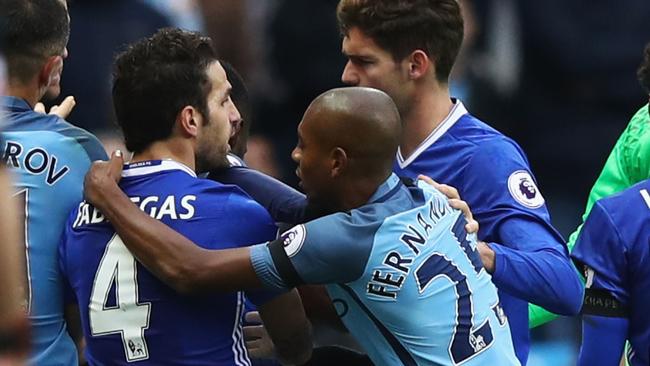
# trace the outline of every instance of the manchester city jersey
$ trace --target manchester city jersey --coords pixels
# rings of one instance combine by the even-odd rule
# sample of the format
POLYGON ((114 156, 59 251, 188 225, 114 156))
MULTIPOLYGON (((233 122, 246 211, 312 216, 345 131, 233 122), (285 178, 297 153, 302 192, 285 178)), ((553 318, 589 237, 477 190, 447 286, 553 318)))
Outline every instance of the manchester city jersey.
POLYGON ((298 284, 326 284, 332 301, 345 325, 377 365, 519 365, 515 356, 507 320, 500 307, 496 289, 478 257, 475 238, 465 232, 466 221, 460 212, 450 207, 445 196, 428 185, 407 188, 394 174, 373 195, 368 204, 349 212, 330 215, 292 228, 274 242, 253 247, 251 257, 256 273, 267 285, 281 288, 298 284))
POLYGON ((630 365, 638 366, 650 364, 650 318, 648 314, 647 305, 650 301, 650 180, 645 180, 616 195, 597 201, 594 205, 582 229, 572 253, 573 258, 584 267, 587 281, 587 291, 595 293, 604 291, 618 301, 617 304, 594 301, 595 296, 587 296, 585 307, 601 307, 611 311, 624 311, 629 321, 627 338, 631 345, 627 357, 630 365))
MULTIPOLYGON (((68 281, 73 296, 78 304, 87 345, 86 356, 91 365, 126 365, 132 363, 147 365, 250 365, 243 338, 241 322, 245 298, 243 292, 223 293, 207 293, 190 296, 181 296, 157 279, 137 262, 100 212, 86 202, 82 202, 70 216, 61 245, 61 267, 68 281)), ((276 234, 276 228, 267 212, 235 186, 224 185, 205 179, 197 179, 193 171, 181 164, 171 161, 146 161, 125 167, 120 186, 135 204, 152 217, 163 222, 200 246, 209 249, 219 249, 237 247, 274 238, 276 234)), ((247 292, 247 298, 257 305, 264 303, 277 293, 247 292)))
POLYGON ((106 160, 106 154, 97 139, 86 131, 75 127, 56 116, 37 113, 22 99, 5 96, 1 98, 5 123, 2 133, 3 160, 12 171, 22 228, 26 269, 22 286, 26 307, 32 326, 32 354, 29 362, 38 365, 77 365, 77 351, 66 330, 63 314, 63 284, 58 268, 57 246, 68 214, 82 197, 82 187, 84 176, 93 160, 106 160))

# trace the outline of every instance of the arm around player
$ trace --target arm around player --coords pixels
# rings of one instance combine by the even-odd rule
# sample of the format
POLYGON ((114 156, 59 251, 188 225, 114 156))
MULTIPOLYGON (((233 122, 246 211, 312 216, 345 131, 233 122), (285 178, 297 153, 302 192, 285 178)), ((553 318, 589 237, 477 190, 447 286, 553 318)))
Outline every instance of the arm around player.
MULTIPOLYGON (((94 163, 84 182, 86 199, 94 204, 108 218, 119 235, 135 257, 150 271, 176 291, 183 294, 204 293, 208 291, 238 291, 244 289, 253 289, 263 287, 253 269, 249 256, 250 248, 246 247, 227 249, 216 251, 201 248, 185 237, 162 223, 143 213, 119 188, 116 183, 120 176, 123 163, 120 151, 113 153, 110 161, 94 163)), ((296 290, 277 296, 270 301, 260 302, 260 313, 273 340, 280 360, 291 363, 302 363, 309 359, 311 353, 310 328, 296 290)))

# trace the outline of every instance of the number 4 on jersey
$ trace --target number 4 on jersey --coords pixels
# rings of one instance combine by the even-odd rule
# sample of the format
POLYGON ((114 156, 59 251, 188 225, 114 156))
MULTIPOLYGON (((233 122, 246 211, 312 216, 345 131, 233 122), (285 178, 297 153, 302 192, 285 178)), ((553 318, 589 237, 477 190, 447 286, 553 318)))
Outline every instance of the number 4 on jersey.
POLYGON ((128 362, 144 360, 149 358, 144 332, 149 327, 150 303, 138 303, 137 264, 135 259, 128 250, 119 236, 114 235, 108 243, 96 273, 89 305, 89 317, 92 336, 102 336, 112 334, 120 334, 123 342, 126 358, 128 362), (115 283, 115 300, 116 306, 107 306, 110 291, 115 283))

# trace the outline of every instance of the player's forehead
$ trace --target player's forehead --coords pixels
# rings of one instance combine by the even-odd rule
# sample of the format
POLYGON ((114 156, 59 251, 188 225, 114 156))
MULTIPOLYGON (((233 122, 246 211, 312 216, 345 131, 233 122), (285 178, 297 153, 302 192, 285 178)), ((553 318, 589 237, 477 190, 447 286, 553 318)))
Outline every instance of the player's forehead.
POLYGON ((343 38, 342 43, 342 52, 348 56, 352 55, 359 56, 377 55, 380 56, 385 54, 388 55, 388 52, 384 50, 369 36, 364 33, 357 27, 352 27, 343 38))
POLYGON ((212 92, 222 93, 226 93, 231 89, 231 85, 228 80, 224 69, 218 61, 215 61, 208 65, 207 70, 207 74, 210 81, 212 85, 212 92))

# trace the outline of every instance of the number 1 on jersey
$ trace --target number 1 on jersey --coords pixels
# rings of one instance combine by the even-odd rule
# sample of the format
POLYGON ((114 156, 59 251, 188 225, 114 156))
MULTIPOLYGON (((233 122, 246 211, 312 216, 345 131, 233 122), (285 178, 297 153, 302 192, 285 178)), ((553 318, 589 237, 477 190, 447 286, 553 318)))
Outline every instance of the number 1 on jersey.
POLYGON ((107 245, 96 273, 89 304, 89 317, 92 336, 102 336, 110 334, 120 334, 123 342, 126 358, 128 362, 144 360, 149 358, 144 332, 149 327, 150 303, 138 303, 137 264, 135 259, 128 250, 119 236, 114 235, 107 245), (116 306, 106 306, 113 283, 115 283, 115 300, 116 306))

